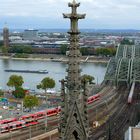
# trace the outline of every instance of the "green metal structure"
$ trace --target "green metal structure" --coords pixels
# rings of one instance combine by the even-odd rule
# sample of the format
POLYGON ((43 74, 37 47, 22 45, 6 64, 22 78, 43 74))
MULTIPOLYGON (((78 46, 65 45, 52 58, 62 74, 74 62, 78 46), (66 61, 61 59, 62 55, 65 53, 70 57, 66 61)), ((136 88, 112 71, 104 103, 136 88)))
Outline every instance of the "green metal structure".
POLYGON ((115 82, 116 77, 117 75, 117 71, 120 61, 121 60, 117 58, 114 58, 110 59, 110 60, 108 64, 107 69, 105 76, 105 80, 107 80, 115 82))
POLYGON ((116 55, 114 58, 111 58, 108 64, 107 69, 104 80, 113 82, 112 81, 117 85, 124 83, 128 84, 126 85, 130 85, 134 82, 140 82, 140 46, 132 45, 120 45, 117 50, 116 55))
POLYGON ((117 82, 117 83, 122 82, 126 82, 128 85, 129 81, 129 73, 130 63, 130 59, 124 58, 123 57, 120 61, 118 70, 117 71, 117 80, 116 78, 117 82))
POLYGON ((138 59, 132 59, 131 67, 130 76, 130 82, 132 85, 133 80, 135 82, 140 82, 140 58, 136 58, 138 59))

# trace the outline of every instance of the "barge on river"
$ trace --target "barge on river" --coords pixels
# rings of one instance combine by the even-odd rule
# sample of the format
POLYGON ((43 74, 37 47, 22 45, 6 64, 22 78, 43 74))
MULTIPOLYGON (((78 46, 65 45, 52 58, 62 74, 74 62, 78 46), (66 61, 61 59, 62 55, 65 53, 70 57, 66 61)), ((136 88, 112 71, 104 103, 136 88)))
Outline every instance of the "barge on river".
POLYGON ((49 72, 46 70, 16 70, 8 69, 4 71, 7 72, 12 72, 25 73, 34 73, 43 74, 47 74, 49 72))

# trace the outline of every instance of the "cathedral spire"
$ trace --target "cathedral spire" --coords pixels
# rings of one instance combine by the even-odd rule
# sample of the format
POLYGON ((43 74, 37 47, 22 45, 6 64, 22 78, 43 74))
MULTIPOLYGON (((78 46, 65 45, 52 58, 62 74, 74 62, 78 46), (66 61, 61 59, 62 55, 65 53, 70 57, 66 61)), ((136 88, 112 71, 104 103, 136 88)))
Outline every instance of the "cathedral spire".
POLYGON ((73 1, 72 3, 68 3, 68 5, 72 10, 70 14, 63 14, 64 18, 69 18, 70 20, 70 29, 67 34, 70 34, 70 40, 69 38, 70 44, 68 48, 69 48, 69 53, 68 58, 69 58, 67 71, 68 75, 67 74, 66 80, 61 83, 63 85, 61 90, 62 92, 61 97, 62 95, 62 99, 61 122, 61 126, 60 130, 61 134, 60 139, 63 140, 88 140, 88 125, 87 112, 87 108, 86 104, 87 104, 86 98, 87 94, 82 92, 86 90, 82 90, 81 81, 80 56, 82 56, 81 55, 79 47, 79 35, 80 33, 78 29, 78 21, 79 19, 83 19, 85 18, 85 14, 79 14, 77 13, 77 9, 80 5, 80 3, 76 3, 76 1, 74 0, 73 1), (80 100, 81 94, 82 96, 82 103, 80 100), (81 106, 85 106, 82 109, 81 106), (64 85, 66 85, 65 89, 64 85), (66 90, 66 95, 65 93, 66 90))

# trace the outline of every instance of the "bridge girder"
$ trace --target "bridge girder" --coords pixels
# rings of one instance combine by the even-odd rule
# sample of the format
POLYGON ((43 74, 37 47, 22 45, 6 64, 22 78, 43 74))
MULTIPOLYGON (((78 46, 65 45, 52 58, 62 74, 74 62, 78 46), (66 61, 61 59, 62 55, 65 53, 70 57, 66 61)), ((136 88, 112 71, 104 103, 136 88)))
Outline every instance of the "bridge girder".
POLYGON ((117 78, 116 81, 117 79, 117 84, 120 82, 126 82, 128 85, 129 81, 129 72, 131 64, 130 66, 131 62, 132 61, 126 58, 122 58, 120 61, 120 62, 117 74, 117 78))
POLYGON ((140 46, 130 45, 119 45, 119 46, 116 53, 116 57, 111 59, 108 64, 107 69, 104 80, 107 81, 114 81, 117 85, 121 82, 124 82, 128 84, 132 84, 132 82, 140 82, 140 46))
POLYGON ((135 49, 134 50, 135 46, 127 45, 129 46, 125 46, 126 48, 126 56, 125 57, 129 59, 133 58, 134 56, 135 51, 134 53, 135 49))
POLYGON ((116 58, 128 58, 129 59, 133 57, 134 56, 134 52, 135 48, 134 50, 135 46, 129 45, 119 45, 118 50, 117 48, 116 58))
POLYGON ((105 81, 114 81, 115 83, 117 72, 117 71, 120 61, 120 59, 114 58, 110 59, 110 60, 108 64, 107 69, 105 76, 104 80, 105 78, 105 81))
POLYGON ((140 46, 136 45, 138 46, 135 46, 135 49, 134 58, 140 58, 140 46))
POLYGON ((116 58, 118 58, 118 59, 123 57, 123 53, 125 48, 125 46, 121 45, 119 45, 116 53, 116 58))
POLYGON ((130 79, 130 83, 132 84, 132 82, 140 82, 140 57, 139 59, 137 58, 138 59, 133 59, 131 65, 130 79))

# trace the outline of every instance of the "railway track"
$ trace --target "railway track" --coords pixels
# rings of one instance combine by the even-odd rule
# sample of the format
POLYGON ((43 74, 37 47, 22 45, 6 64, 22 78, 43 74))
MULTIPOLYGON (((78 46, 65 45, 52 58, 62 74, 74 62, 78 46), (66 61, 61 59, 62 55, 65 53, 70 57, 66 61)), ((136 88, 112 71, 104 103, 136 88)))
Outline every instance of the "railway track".
MULTIPOLYGON (((116 107, 114 107, 114 110, 108 119, 103 125, 98 128, 93 130, 92 135, 93 135, 92 140, 97 140, 101 138, 104 140, 107 140, 109 135, 108 130, 109 128, 108 127, 110 124, 111 122, 111 135, 110 133, 111 140, 122 140, 116 137, 118 136, 114 135, 114 134, 118 133, 117 135, 120 133, 116 131, 119 130, 126 124, 128 120, 127 115, 129 111, 130 113, 130 110, 127 104, 126 105, 126 101, 124 105, 124 101, 128 100, 127 99, 127 90, 122 89, 122 91, 126 91, 125 92, 123 96, 120 94, 121 95, 118 99, 119 99, 117 103, 116 101, 116 107), (126 115, 126 117, 124 120, 124 115, 126 115), (121 97, 121 100, 120 98, 121 97), (115 125, 116 124, 118 125, 115 125), (115 138, 117 139, 114 139, 115 138)), ((124 133, 121 133, 121 137, 122 135, 124 133)), ((119 131, 122 132, 122 131, 123 130, 119 131)))
MULTIPOLYGON (((100 112, 102 112, 103 113, 99 114, 98 119, 100 119, 104 116, 102 115, 106 116, 112 112, 112 114, 118 113, 121 114, 122 110, 119 109, 122 107, 122 104, 119 104, 123 101, 120 98, 123 96, 117 92, 116 89, 112 89, 112 88, 108 86, 108 87, 102 89, 104 90, 100 91, 101 96, 101 100, 98 101, 93 103, 93 104, 89 106, 90 116, 89 114, 90 125, 95 119, 95 117, 93 117, 95 113, 92 111, 95 111, 96 107, 100 108, 100 112), (115 104, 118 104, 119 106, 120 107, 115 107, 115 104), (115 99, 114 103, 113 105, 113 99, 115 99), (107 108, 107 103, 108 105, 109 108, 107 108), (112 102, 112 105, 109 104, 111 104, 112 102), (120 110, 120 113, 119 112, 120 110)), ((45 120, 43 120, 40 124, 19 130, 20 131, 11 132, 8 134, 2 137, 0 135, 0 140, 10 140, 12 137, 12 140, 25 140, 30 138, 31 137, 39 135, 45 133, 45 120)), ((95 138, 102 137, 100 136, 105 136, 106 133, 104 129, 106 126, 106 124, 103 124, 102 126, 93 131, 93 136, 96 132, 95 138)), ((49 131, 57 127, 59 120, 58 118, 54 117, 52 119, 51 117, 49 121, 48 119, 48 127, 50 127, 50 130, 46 130, 49 131)), ((117 119, 113 121, 117 121, 119 117, 118 118, 116 114, 117 119)), ((96 138, 95 140, 97 140, 96 138)))
POLYGON ((54 120, 48 121, 48 128, 50 129, 46 129, 48 131, 45 131, 45 125, 45 121, 43 121, 36 125, 28 127, 23 128, 17 131, 14 131, 7 134, 3 134, 0 136, 0 140, 25 140, 35 136, 40 135, 46 132, 48 132, 52 130, 57 128, 58 120, 59 119, 56 119, 53 121, 54 120))

